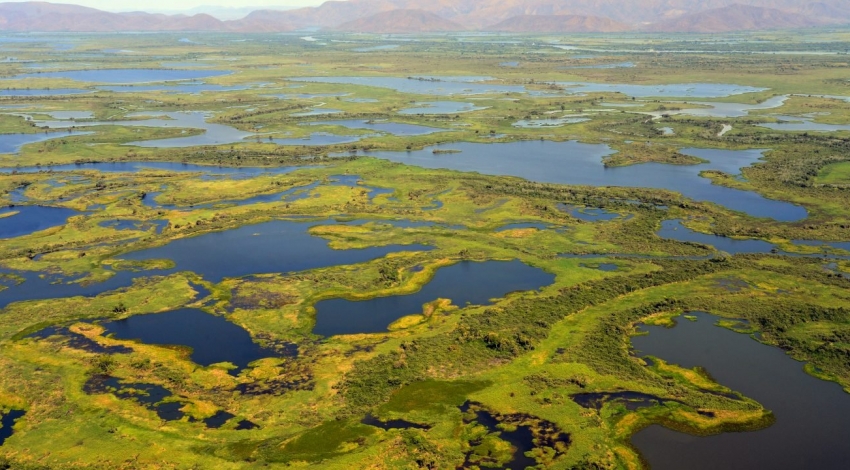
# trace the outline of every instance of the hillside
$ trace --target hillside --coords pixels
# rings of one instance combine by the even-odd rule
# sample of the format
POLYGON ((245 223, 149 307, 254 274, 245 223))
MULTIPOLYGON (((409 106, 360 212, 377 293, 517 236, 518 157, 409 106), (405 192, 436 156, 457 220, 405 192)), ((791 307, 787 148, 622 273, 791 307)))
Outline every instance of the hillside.
POLYGON ((59 4, 43 2, 19 2, 17 3, 0 3, 0 30, 18 32, 34 31, 51 32, 107 32, 130 31, 221 31, 229 29, 224 23, 207 14, 199 14, 195 16, 150 14, 142 12, 124 13, 113 13, 75 5, 59 4))
POLYGON ((544 32, 557 32, 561 33, 580 32, 621 32, 631 29, 628 25, 606 18, 592 16, 570 15, 523 15, 510 18, 485 29, 492 31, 519 33, 544 32))
POLYGON ((238 20, 222 21, 206 14, 186 15, 151 14, 142 12, 114 13, 79 6, 38 2, 0 3, 0 31, 21 32, 32 31, 55 32, 178 31, 285 32, 310 27, 328 30, 386 33, 407 33, 470 30, 492 30, 510 32, 617 32, 626 30, 672 32, 724 32, 745 30, 796 28, 823 25, 850 24, 850 0, 626 0, 436 0, 425 2, 421 0, 333 0, 314 7, 286 10, 257 10, 238 20))
POLYGON ((650 25, 646 27, 646 31, 659 32, 725 32, 751 30, 785 29, 821 26, 828 22, 798 14, 771 8, 764 8, 742 5, 732 5, 732 6, 705 11, 650 25))
POLYGON ((344 23, 335 28, 337 31, 379 33, 391 33, 400 34, 462 31, 466 29, 461 25, 443 18, 433 13, 421 10, 412 10, 405 9, 388 11, 344 23))
MULTIPOLYGON (((382 12, 398 9, 419 9, 427 11, 471 29, 483 29, 518 16, 580 15, 606 18, 629 25, 636 29, 648 23, 658 23, 683 17, 701 12, 729 7, 741 4, 763 8, 771 8, 821 21, 836 21, 835 12, 842 12, 837 21, 850 22, 850 0, 823 0, 810 2, 803 0, 550 0, 436 0, 425 2, 418 0, 350 0, 345 2, 330 1, 316 7, 277 12, 277 18, 299 26, 332 27, 382 12)), ((775 25, 766 25, 768 30, 782 27, 788 21, 780 21, 775 25)), ((726 31, 726 27, 721 26, 717 31, 726 31)))

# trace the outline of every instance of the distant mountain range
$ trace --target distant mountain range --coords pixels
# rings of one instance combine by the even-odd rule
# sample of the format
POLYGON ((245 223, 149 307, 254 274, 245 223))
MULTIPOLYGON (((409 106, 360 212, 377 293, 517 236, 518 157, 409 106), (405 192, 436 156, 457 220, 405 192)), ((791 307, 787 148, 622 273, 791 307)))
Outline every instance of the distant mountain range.
POLYGON ((214 32, 285 32, 308 28, 339 31, 375 33, 418 33, 464 31, 499 31, 521 33, 621 32, 625 31, 694 32, 702 33, 797 28, 850 24, 850 0, 825 0, 814 2, 795 0, 350 0, 326 2, 320 6, 287 10, 257 10, 240 19, 223 21, 208 14, 180 15, 151 14, 143 12, 115 13, 74 5, 39 2, 0 2, 0 31, 23 32, 209 31, 214 32))

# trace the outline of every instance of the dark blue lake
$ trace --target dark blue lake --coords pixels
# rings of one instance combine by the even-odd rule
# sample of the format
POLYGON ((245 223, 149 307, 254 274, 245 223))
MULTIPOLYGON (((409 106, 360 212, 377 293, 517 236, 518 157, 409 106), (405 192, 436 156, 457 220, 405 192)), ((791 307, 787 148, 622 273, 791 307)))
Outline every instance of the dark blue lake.
POLYGON ((120 288, 130 286, 135 278, 164 275, 180 271, 191 271, 202 275, 206 279, 216 283, 225 277, 235 277, 255 274, 297 271, 316 268, 365 262, 399 251, 426 251, 433 248, 420 245, 393 245, 355 250, 332 250, 326 240, 309 235, 307 231, 312 226, 324 224, 335 224, 335 221, 308 222, 277 221, 177 240, 163 246, 121 255, 116 258, 135 260, 156 259, 172 259, 177 265, 176 269, 137 272, 120 271, 104 282, 83 284, 71 279, 63 279, 37 272, 12 271, 0 269, 0 274, 13 274, 24 278, 24 282, 0 291, 0 308, 5 308, 8 304, 21 301, 79 296, 93 296, 120 288))
POLYGON ((281 352, 271 348, 265 348, 254 342, 246 330, 222 317, 216 316, 197 309, 188 308, 162 313, 132 316, 126 319, 103 323, 105 335, 124 340, 137 340, 145 344, 179 345, 191 348, 190 360, 204 367, 223 362, 229 362, 237 366, 235 373, 247 367, 250 363, 263 358, 280 356, 281 352))
POLYGON ((393 245, 353 250, 332 250, 325 239, 311 236, 307 231, 311 226, 336 223, 332 221, 310 222, 274 221, 266 223, 176 240, 163 246, 122 255, 118 258, 131 260, 170 259, 176 263, 178 271, 192 271, 213 282, 219 282, 224 278, 245 276, 252 274, 293 272, 338 265, 356 264, 385 256, 389 253, 403 251, 428 251, 430 247, 419 245, 393 245))
POLYGON ((657 426, 652 426, 637 433, 632 440, 654 470, 711 470, 718 469, 741 470, 762 469, 795 470, 803 468, 837 470, 850 468, 850 446, 846 445, 850 432, 850 397, 838 384, 822 381, 805 373, 802 365, 780 349, 761 344, 749 337, 713 325, 718 318, 699 312, 697 322, 680 320, 675 328, 643 327, 650 335, 632 337, 632 343, 639 355, 650 355, 687 368, 703 366, 717 382, 758 401, 775 414, 776 422, 771 427, 757 432, 728 433, 707 437, 695 437, 657 426))
POLYGON ((5 239, 27 235, 54 227, 64 225, 68 219, 80 213, 72 209, 57 207, 26 205, 0 208, 0 239, 5 239), (11 213, 17 214, 9 216, 3 216, 11 213))
POLYGON ((421 314, 424 304, 442 298, 451 299, 453 304, 463 307, 467 304, 482 305, 489 304, 492 299, 502 297, 510 292, 535 290, 553 283, 555 276, 516 260, 508 262, 491 261, 479 263, 466 261, 438 270, 433 279, 415 294, 384 297, 363 301, 355 301, 344 299, 334 299, 321 301, 316 304, 316 323, 313 333, 323 336, 385 332, 390 324, 402 317, 414 314, 421 314))

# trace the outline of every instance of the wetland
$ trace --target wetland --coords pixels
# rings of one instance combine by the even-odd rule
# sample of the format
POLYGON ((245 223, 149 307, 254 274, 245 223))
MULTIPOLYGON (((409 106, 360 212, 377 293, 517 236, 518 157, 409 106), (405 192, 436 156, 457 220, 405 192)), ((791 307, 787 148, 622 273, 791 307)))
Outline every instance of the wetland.
POLYGON ((90 468, 550 468, 554 469, 731 468, 846 468, 850 391, 850 147, 845 136, 850 121, 845 58, 832 50, 850 39, 843 28, 736 34, 733 52, 714 53, 717 37, 656 34, 578 35, 362 35, 320 30, 294 33, 93 34, 7 35, 0 121, 0 386, 0 467, 27 470, 90 468))

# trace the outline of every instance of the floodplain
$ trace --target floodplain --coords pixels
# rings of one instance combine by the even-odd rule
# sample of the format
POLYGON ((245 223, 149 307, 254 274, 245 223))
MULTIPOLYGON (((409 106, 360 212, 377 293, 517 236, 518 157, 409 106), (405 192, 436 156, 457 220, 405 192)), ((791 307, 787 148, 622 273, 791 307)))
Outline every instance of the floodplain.
POLYGON ((32 35, 0 44, 11 59, 0 67, 0 469, 361 468, 653 469, 693 468, 846 468, 850 420, 850 233, 850 30, 734 33, 735 52, 720 52, 712 35, 375 35, 331 33, 234 35, 230 34, 92 34, 32 35))

